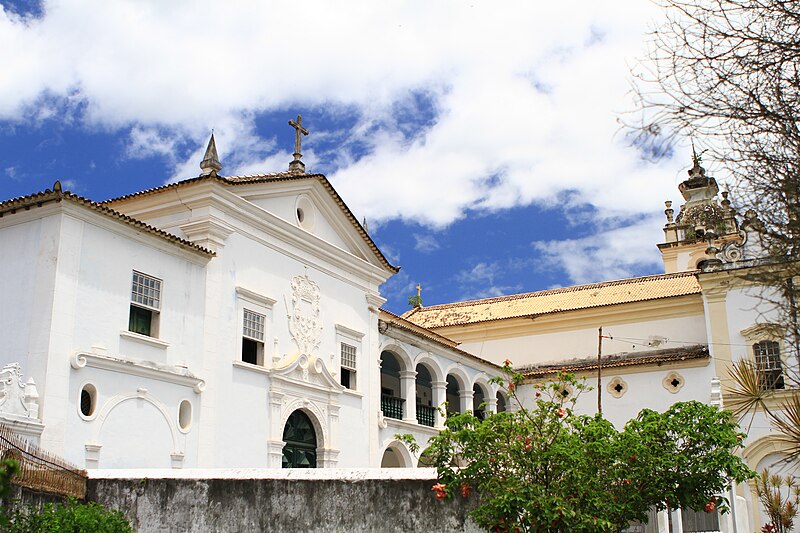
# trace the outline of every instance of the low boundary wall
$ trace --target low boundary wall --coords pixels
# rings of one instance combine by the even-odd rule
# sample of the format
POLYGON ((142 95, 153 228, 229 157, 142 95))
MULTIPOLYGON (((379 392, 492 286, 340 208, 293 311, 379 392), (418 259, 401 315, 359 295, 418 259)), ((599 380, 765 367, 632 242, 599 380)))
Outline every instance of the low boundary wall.
POLYGON ((86 498, 123 512, 137 532, 337 532, 403 533, 408 532, 477 532, 482 531, 466 516, 476 501, 472 498, 437 501, 431 487, 435 482, 435 472, 429 469, 346 469, 292 470, 241 469, 207 470, 186 469, 182 470, 90 470, 86 498))

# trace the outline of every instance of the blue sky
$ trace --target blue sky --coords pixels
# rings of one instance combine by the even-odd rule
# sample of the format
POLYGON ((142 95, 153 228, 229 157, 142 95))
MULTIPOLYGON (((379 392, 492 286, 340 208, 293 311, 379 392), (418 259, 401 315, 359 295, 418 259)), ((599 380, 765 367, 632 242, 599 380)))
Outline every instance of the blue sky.
POLYGON ((420 282, 425 305, 661 272, 658 252, 665 199, 680 200, 676 188, 689 161, 685 145, 653 162, 620 131, 619 120, 636 105, 630 93, 630 67, 646 53, 645 32, 663 16, 656 6, 643 0, 551 3, 519 2, 235 2, 80 1, 0 2, 0 200, 49 188, 57 178, 71 191, 98 201, 196 175, 210 130, 214 128, 225 175, 286 170, 293 148, 293 131, 286 122, 300 113, 311 134, 303 140, 307 171, 325 173, 359 219, 366 217, 374 240, 402 271, 383 287, 388 309, 401 313, 420 282))

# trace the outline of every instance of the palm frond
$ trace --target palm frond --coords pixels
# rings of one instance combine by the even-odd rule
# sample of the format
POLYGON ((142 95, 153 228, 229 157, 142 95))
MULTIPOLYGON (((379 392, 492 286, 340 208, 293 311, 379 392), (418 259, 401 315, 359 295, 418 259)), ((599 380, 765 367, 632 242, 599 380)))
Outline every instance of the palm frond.
POLYGON ((789 446, 787 453, 792 460, 800 458, 800 390, 793 392, 790 397, 784 400, 780 404, 780 408, 774 412, 767 412, 774 426, 781 434, 778 438, 789 446))
POLYGON ((734 385, 729 390, 731 398, 726 405, 733 412, 735 417, 740 421, 745 414, 754 414, 760 407, 768 412, 765 402, 767 392, 761 381, 755 362, 748 360, 741 360, 732 364, 729 373, 734 385))

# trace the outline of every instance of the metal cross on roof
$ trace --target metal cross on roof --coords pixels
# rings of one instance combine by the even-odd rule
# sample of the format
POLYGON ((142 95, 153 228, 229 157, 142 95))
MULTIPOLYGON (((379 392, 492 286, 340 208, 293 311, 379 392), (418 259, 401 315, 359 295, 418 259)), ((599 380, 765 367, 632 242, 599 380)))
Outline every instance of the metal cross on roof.
POLYGON ((302 126, 302 116, 298 114, 296 121, 290 119, 287 123, 295 129, 295 145, 294 158, 289 167, 291 171, 295 171, 304 172, 305 166, 301 159, 302 155, 301 150, 301 135, 309 135, 309 131, 302 126))

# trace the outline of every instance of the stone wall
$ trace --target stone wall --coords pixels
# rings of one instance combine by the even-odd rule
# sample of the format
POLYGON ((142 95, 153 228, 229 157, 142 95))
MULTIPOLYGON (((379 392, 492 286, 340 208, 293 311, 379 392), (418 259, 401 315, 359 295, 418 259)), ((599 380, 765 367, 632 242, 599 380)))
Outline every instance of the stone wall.
POLYGON ((435 481, 431 470, 413 469, 327 470, 309 471, 241 470, 124 470, 90 471, 87 498, 124 512, 137 532, 212 532, 371 532, 476 532, 481 530, 466 516, 475 500, 458 498, 442 502, 437 500, 430 488, 435 481))

